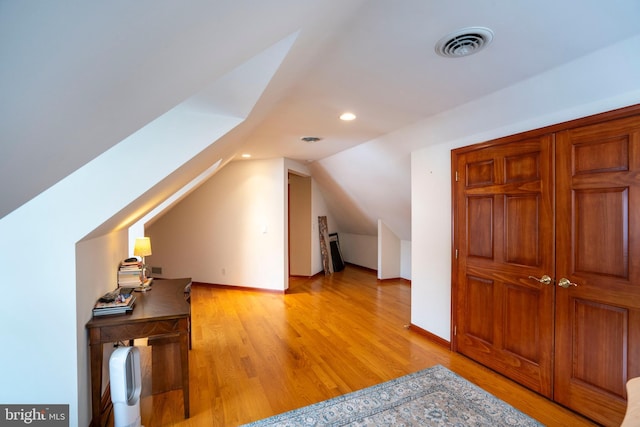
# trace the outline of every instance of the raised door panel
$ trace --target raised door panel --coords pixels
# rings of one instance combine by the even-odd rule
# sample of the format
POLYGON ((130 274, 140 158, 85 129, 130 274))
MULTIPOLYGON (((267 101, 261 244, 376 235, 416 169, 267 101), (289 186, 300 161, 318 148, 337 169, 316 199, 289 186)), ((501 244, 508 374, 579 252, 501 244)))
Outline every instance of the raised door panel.
POLYGON ((557 211, 556 216, 557 282, 564 278, 570 282, 566 288, 558 286, 556 297, 555 400, 605 425, 620 425, 626 406, 625 382, 632 377, 640 374, 640 118, 629 118, 560 132, 557 136, 557 211))
POLYGON ((532 266, 536 266, 540 264, 541 256, 541 244, 539 240, 540 232, 540 194, 505 196, 505 222, 504 226, 505 232, 505 262, 513 264, 532 266))
POLYGON ((542 137, 512 142, 486 148, 454 153, 454 165, 459 176, 454 188, 455 193, 456 237, 458 255, 456 275, 454 284, 456 333, 454 337, 454 347, 460 352, 547 396, 552 394, 552 371, 554 290, 552 285, 545 285, 530 277, 553 276, 554 249, 553 240, 553 136, 547 135, 542 137))

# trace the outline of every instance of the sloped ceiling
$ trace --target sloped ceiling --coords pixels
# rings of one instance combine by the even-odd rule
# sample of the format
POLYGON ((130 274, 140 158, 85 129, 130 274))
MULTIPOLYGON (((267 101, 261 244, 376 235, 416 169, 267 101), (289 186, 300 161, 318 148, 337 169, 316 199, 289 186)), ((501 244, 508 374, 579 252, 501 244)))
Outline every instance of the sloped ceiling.
POLYGON ((639 33, 640 2, 633 0, 610 2, 595 0, 490 1, 360 0, 334 0, 161 1, 66 2, 5 0, 0 5, 0 218, 187 99, 197 99, 201 108, 244 116, 244 123, 212 144, 212 148, 186 166, 193 178, 223 156, 223 164, 248 151, 255 158, 286 157, 309 163, 325 193, 340 206, 341 230, 369 234, 373 218, 384 216, 389 226, 402 238, 410 239, 409 148, 379 146, 375 153, 361 145, 417 121, 468 102, 639 33), (249 112, 232 108, 243 88, 230 80, 222 92, 201 92, 256 55, 287 37, 296 37, 293 46, 259 100, 249 112), (494 30, 494 42, 484 51, 465 58, 445 59, 435 54, 434 44, 446 34, 460 28, 481 25, 494 30), (359 117, 349 124, 336 119, 346 109, 359 117), (300 142, 301 136, 317 136, 323 139, 313 144, 300 142), (346 182, 355 181, 380 185, 359 186, 349 187, 346 182))

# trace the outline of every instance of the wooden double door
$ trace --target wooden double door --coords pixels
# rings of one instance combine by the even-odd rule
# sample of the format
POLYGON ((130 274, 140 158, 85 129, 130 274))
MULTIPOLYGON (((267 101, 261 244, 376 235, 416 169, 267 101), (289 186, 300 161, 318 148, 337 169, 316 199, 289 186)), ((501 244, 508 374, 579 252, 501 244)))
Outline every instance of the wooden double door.
POLYGON ((636 107, 452 151, 452 165, 455 175, 453 184, 454 250, 452 294, 453 298, 453 349, 604 425, 620 425, 626 406, 626 380, 640 374, 640 116, 636 107))

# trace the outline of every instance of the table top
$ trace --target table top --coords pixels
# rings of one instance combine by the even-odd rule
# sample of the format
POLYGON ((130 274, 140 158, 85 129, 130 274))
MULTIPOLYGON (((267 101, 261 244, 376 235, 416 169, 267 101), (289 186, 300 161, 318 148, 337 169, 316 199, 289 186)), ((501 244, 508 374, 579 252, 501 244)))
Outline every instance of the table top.
POLYGON ((86 328, 92 328, 117 325, 131 323, 143 322, 151 320, 173 319, 185 317, 189 317, 190 313, 190 305, 185 293, 185 287, 191 282, 191 278, 183 278, 179 279, 155 279, 149 292, 135 292, 136 299, 134 309, 129 314, 121 314, 101 316, 95 316, 86 324, 86 328))

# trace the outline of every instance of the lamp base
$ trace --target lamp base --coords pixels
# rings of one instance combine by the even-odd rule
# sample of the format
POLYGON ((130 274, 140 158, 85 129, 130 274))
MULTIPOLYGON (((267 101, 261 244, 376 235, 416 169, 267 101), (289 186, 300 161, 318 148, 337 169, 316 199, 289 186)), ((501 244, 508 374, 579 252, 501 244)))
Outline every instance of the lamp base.
POLYGON ((146 292, 152 290, 151 283, 153 282, 153 278, 148 278, 139 286, 141 287, 136 288, 135 291, 140 292, 146 292))

